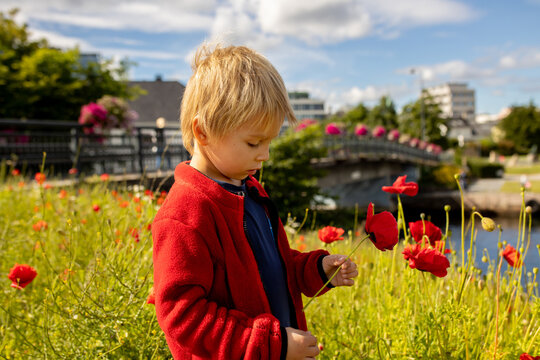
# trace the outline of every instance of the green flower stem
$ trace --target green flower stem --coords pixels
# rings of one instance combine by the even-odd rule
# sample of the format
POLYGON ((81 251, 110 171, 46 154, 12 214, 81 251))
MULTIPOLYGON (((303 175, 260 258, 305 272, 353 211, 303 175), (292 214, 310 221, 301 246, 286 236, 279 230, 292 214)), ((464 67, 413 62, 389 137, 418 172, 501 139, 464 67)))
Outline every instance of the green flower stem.
MULTIPOLYGON (((303 308, 302 311, 305 312, 305 311, 310 304, 326 287, 333 279, 341 269, 341 264, 335 271, 325 284, 313 295, 303 308)), ((369 238, 369 234, 366 236, 361 240, 359 242, 353 249, 349 254, 346 259, 349 259, 358 248, 365 240, 369 238)))
POLYGON ((455 179, 460 193, 461 207, 461 247, 462 267, 461 265, 462 272, 461 276, 460 285, 456 299, 459 305, 460 302, 466 275, 465 272, 465 251, 464 242, 465 236, 464 232, 465 228, 465 218, 464 201, 464 197, 463 190, 459 181, 459 175, 455 174, 455 179))

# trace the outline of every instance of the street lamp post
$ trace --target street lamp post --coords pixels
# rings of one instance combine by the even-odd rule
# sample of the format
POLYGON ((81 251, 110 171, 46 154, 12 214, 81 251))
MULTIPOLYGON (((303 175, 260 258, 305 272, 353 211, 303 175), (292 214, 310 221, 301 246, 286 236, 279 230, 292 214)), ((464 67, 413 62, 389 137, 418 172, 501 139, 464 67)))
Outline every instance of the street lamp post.
MULTIPOLYGON (((421 119, 421 140, 425 141, 425 119, 424 102, 423 95, 424 87, 422 73, 418 72, 420 83, 421 92, 420 95, 420 101, 421 109, 420 113, 421 119)), ((414 75, 417 72, 415 68, 411 68, 410 73, 410 74, 414 75)))

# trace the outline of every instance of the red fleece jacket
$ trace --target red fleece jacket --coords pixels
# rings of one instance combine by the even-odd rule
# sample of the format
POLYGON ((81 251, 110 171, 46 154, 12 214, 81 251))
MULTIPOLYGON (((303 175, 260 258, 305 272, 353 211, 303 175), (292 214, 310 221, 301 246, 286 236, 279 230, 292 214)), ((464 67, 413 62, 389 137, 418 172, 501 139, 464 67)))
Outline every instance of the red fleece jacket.
MULTIPOLYGON (((259 273, 256 261, 245 234, 243 226, 244 197, 226 191, 217 183, 184 162, 177 166, 175 172, 175 182, 152 224, 155 304, 158 322, 163 331, 174 359, 279 359, 282 341, 279 321, 272 314, 259 273)), ((290 248, 283 226, 279 221, 278 234, 278 249, 285 265, 288 287, 293 302, 298 329, 307 330, 301 295, 312 296, 324 285, 317 268, 318 258, 329 253, 322 250, 302 253, 290 248)), ((246 184, 257 188, 261 196, 268 196, 256 180, 250 176, 246 184)))

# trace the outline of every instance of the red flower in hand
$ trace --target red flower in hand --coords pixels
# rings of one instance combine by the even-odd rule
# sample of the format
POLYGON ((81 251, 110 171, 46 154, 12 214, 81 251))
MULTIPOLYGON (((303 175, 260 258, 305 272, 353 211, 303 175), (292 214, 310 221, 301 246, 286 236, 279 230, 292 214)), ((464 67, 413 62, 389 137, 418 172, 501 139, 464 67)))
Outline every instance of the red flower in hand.
POLYGON ((437 241, 441 241, 442 233, 441 229, 429 221, 423 220, 418 221, 409 223, 409 227, 411 232, 411 235, 417 243, 421 243, 425 234, 427 236, 431 245, 435 247, 437 241))
POLYGON ((370 203, 368 207, 365 229, 366 234, 369 234, 371 240, 377 249, 383 251, 388 250, 392 250, 394 246, 398 243, 398 233, 397 222, 394 216, 387 210, 375 215, 374 212, 373 203, 370 203))
POLYGON ((450 265, 448 259, 436 249, 428 248, 422 248, 420 244, 409 244, 404 249, 403 253, 405 260, 408 260, 410 268, 429 272, 438 277, 445 277, 447 274, 447 269, 450 265))
POLYGON ((526 353, 522 353, 519 358, 519 360, 540 360, 540 356, 532 356, 526 353))
POLYGON ((521 255, 515 248, 508 244, 504 250, 502 251, 502 255, 509 265, 513 267, 521 267, 522 263, 521 259, 521 255))
POLYGON ((399 176, 393 184, 392 186, 382 186, 382 190, 389 193, 400 194, 404 194, 409 196, 413 196, 417 195, 418 191, 418 184, 414 182, 405 182, 407 175, 399 176))
POLYGON ((33 279, 37 276, 36 270, 30 266, 25 264, 18 264, 16 263, 10 271, 8 277, 12 282, 11 287, 13 287, 21 290, 34 280, 33 279))
POLYGON ((331 226, 326 226, 318 231, 318 236, 321 241, 325 243, 331 243, 335 241, 342 240, 345 238, 341 237, 344 233, 344 229, 331 226))

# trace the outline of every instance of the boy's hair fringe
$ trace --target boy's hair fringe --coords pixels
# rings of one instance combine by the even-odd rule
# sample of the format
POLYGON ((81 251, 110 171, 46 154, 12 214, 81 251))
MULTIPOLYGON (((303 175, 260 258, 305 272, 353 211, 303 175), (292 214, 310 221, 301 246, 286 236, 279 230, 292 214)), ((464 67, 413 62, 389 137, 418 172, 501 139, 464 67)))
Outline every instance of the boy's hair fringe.
POLYGON ((234 46, 222 47, 217 44, 213 50, 208 44, 203 44, 197 51, 192 65, 193 73, 185 89, 182 102, 180 119, 183 143, 188 151, 193 155, 194 139, 192 128, 193 121, 196 117, 203 131, 212 136, 220 138, 249 122, 253 122, 253 126, 263 126, 267 129, 278 122, 282 123, 286 117, 291 125, 296 124, 296 118, 289 102, 288 95, 283 80, 272 64, 263 56, 244 46, 234 46))

